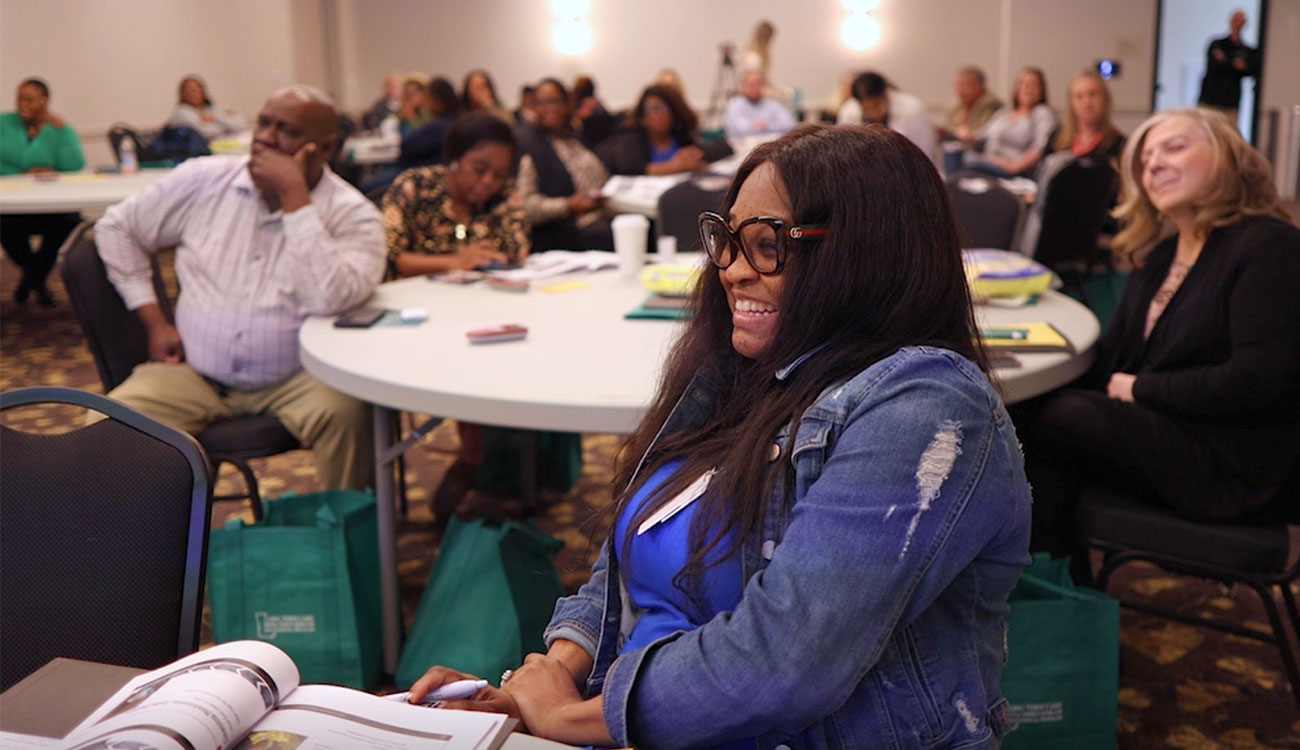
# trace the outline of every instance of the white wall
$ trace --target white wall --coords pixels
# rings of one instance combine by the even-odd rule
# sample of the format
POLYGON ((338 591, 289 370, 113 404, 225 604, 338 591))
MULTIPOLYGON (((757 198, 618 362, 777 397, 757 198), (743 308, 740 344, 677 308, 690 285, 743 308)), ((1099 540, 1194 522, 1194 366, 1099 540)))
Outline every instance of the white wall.
POLYGON ((502 100, 513 107, 520 84, 549 74, 567 79, 583 71, 595 75, 601 96, 616 107, 630 103, 659 68, 673 66, 683 75, 689 98, 700 108, 708 103, 719 59, 718 44, 727 39, 742 47, 756 21, 767 18, 778 27, 773 49, 773 79, 802 90, 806 102, 820 103, 844 71, 876 68, 937 110, 951 95, 952 75, 961 64, 978 64, 989 75, 992 88, 1005 99, 1015 67, 1032 63, 1044 66, 1054 103, 1063 102, 1065 84, 1075 72, 1106 56, 1124 60, 1124 76, 1114 83, 1118 107, 1143 112, 1149 108, 1156 0, 882 0, 875 14, 883 26, 883 39, 876 48, 857 54, 840 42, 839 25, 847 15, 840 0, 591 0, 590 21, 596 31, 593 49, 577 58, 564 58, 550 47, 551 14, 546 0, 338 0, 358 63, 344 74, 343 101, 354 110, 375 99, 382 77, 395 67, 446 75, 458 83, 468 69, 481 66, 493 72, 502 100))
POLYGON ((1261 111, 1283 106, 1300 104, 1300 0, 1270 0, 1263 78, 1261 89, 1261 111))
MULTIPOLYGON (((603 97, 617 107, 633 101, 646 81, 662 66, 677 67, 696 106, 707 105, 717 69, 719 43, 728 40, 742 46, 758 19, 771 19, 779 29, 773 47, 773 78, 801 90, 808 105, 820 104, 843 71, 875 67, 937 110, 949 98, 952 73, 963 63, 984 67, 996 93, 1006 99, 1012 73, 1024 63, 1045 67, 1052 104, 1061 106, 1068 78, 1100 57, 1119 58, 1124 64, 1123 76, 1112 82, 1121 127, 1132 127, 1148 112, 1153 74, 1156 0, 881 0, 875 14, 884 28, 879 46, 857 54, 840 42, 839 27, 846 15, 841 0, 591 0, 590 21, 596 31, 593 49, 578 58, 561 57, 550 45, 551 12, 545 0, 0 0, 0 102, 26 75, 44 76, 54 88, 52 106, 89 139, 118 120, 147 126, 159 123, 170 112, 179 78, 190 71, 204 74, 218 103, 251 117, 274 85, 295 80, 324 85, 337 82, 335 94, 346 108, 359 111, 376 97, 381 78, 392 69, 415 69, 459 79, 470 67, 492 70, 504 101, 513 106, 520 83, 546 75, 594 74, 603 97)), ((1263 107, 1300 102, 1300 0, 1271 0, 1263 107)))
POLYGON ((115 122, 122 121, 141 126, 156 126, 166 119, 176 101, 178 80, 187 73, 202 74, 217 105, 253 117, 271 88, 297 79, 321 84, 324 68, 320 50, 320 17, 318 0, 113 0, 0 0, 0 101, 5 111, 19 81, 33 75, 46 79, 51 87, 51 109, 73 124, 82 135, 91 164, 106 162, 108 154, 101 135, 115 122))

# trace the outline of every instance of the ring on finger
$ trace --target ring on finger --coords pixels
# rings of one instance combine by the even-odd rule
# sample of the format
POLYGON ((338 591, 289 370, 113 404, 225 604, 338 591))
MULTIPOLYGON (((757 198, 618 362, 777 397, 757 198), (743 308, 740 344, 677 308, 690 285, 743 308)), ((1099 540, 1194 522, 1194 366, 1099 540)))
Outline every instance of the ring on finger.
POLYGON ((512 677, 513 673, 513 669, 505 669, 501 675, 499 684, 503 685, 512 677))

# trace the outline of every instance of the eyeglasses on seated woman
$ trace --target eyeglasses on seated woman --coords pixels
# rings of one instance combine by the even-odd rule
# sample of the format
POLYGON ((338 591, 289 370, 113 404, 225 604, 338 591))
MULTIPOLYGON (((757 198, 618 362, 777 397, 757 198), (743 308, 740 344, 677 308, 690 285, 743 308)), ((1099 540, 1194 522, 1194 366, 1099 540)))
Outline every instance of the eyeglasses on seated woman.
POLYGON ((745 259, 755 271, 761 274, 777 274, 784 268, 787 243, 826 235, 827 229, 823 224, 790 225, 778 218, 770 216, 758 216, 747 219, 732 230, 724 218, 715 212, 702 212, 699 218, 699 228, 703 249, 716 267, 722 270, 730 267, 738 257, 734 250, 739 247, 745 259))
MULTIPOLYGON (((665 363, 660 390, 618 459, 613 526, 588 581, 575 595, 559 601, 545 635, 547 654, 530 654, 503 684, 448 706, 505 711, 520 717, 531 733, 570 743, 646 747, 875 747, 887 735, 897 747, 995 748, 1008 727, 1000 686, 1007 598, 1028 561, 1029 491, 1011 422, 986 375, 946 189, 927 156, 903 136, 880 127, 806 125, 755 149, 743 162, 718 212, 700 217, 701 237, 709 257, 689 302, 693 313, 665 363)), ((461 673, 435 666, 411 687, 413 701, 461 673)))

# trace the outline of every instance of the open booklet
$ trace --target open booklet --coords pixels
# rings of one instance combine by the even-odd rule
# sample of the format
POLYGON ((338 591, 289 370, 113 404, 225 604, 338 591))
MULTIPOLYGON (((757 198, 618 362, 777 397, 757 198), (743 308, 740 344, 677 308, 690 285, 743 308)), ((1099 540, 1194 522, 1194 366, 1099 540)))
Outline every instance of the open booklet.
POLYGON ((429 708, 390 700, 348 688, 323 685, 299 686, 299 670, 283 651, 262 641, 237 641, 215 646, 133 679, 62 740, 59 748, 82 750, 129 748, 136 750, 305 750, 335 748, 497 750, 518 722, 505 715, 429 708))

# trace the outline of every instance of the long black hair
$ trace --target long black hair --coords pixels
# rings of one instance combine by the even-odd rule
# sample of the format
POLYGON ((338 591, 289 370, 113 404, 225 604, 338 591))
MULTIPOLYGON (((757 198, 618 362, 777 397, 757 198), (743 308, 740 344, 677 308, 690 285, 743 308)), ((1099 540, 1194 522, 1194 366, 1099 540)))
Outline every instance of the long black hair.
POLYGON ((455 118, 460 114, 462 109, 460 101, 451 82, 446 77, 436 76, 429 82, 429 93, 436 116, 455 118))
POLYGON ((695 142, 698 125, 698 117, 675 88, 664 85, 653 85, 646 88, 639 98, 636 106, 629 114, 630 124, 640 128, 647 100, 652 97, 658 98, 668 106, 672 117, 671 135, 679 146, 685 146, 695 142))
MULTIPOLYGON (((677 584, 690 593, 704 569, 736 553, 742 541, 760 529, 768 498, 779 481, 792 481, 790 462, 769 463, 769 447, 782 425, 797 419, 825 388, 849 378, 905 346, 928 345, 953 350, 989 370, 976 331, 957 231, 944 184, 927 156, 903 136, 880 126, 835 127, 805 124, 779 139, 757 147, 743 162, 723 202, 721 213, 727 216, 741 187, 759 165, 772 164, 788 195, 795 224, 828 224, 826 236, 793 245, 783 272, 784 288, 774 339, 755 359, 746 359, 732 348, 732 314, 715 268, 705 268, 691 300, 692 320, 670 354, 656 399, 622 452, 615 480, 621 506, 655 470, 674 460, 682 464, 637 511, 630 529, 707 470, 717 470, 693 518, 688 557, 677 584), (659 437, 660 428, 697 373, 714 384, 714 409, 704 425, 659 437), (815 349, 815 353, 782 382, 773 373, 815 349), (732 544, 719 547, 730 533, 732 544)), ((621 541, 625 553, 632 533, 621 541)))
POLYGON ((480 69, 475 69, 468 72, 463 79, 461 90, 461 101, 462 107, 465 112, 471 112, 477 110, 477 105, 471 100, 468 88, 471 80, 476 76, 482 76, 486 84, 491 95, 493 106, 500 107, 500 102, 496 92, 495 86, 491 77, 486 70, 480 69))
POLYGON ((450 164, 458 160, 467 152, 484 143, 497 143, 508 146, 517 156, 517 144, 511 126, 496 116, 482 111, 466 113, 456 119, 446 133, 443 148, 443 156, 445 163, 450 164))

